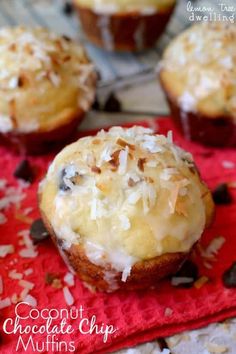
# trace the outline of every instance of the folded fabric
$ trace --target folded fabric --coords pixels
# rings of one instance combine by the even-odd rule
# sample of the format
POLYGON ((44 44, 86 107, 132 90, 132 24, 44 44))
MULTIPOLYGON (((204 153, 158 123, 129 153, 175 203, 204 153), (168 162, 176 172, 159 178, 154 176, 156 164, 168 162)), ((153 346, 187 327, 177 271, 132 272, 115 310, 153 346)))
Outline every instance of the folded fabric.
MULTIPOLYGON (((188 289, 171 285, 170 280, 163 281, 155 289, 138 292, 118 292, 111 294, 93 293, 76 278, 74 286, 71 277, 64 279, 68 270, 50 239, 41 242, 33 252, 28 235, 30 221, 39 217, 37 206, 37 193, 38 183, 46 171, 53 155, 28 158, 36 169, 37 178, 32 185, 26 186, 16 180, 12 174, 22 158, 9 152, 4 148, 0 148, 0 211, 5 202, 9 207, 3 212, 8 221, 0 223, 0 245, 12 245, 7 255, 0 254, 1 271, 3 290, 0 296, 1 320, 1 332, 0 353, 7 354, 16 351, 29 353, 40 352, 51 353, 56 351, 67 352, 75 351, 82 354, 111 352, 124 347, 130 347, 142 342, 151 340, 158 337, 168 336, 181 331, 195 328, 236 315, 236 290, 225 288, 222 282, 222 274, 236 259, 236 150, 208 148, 186 141, 181 137, 169 119, 157 119, 151 123, 159 133, 166 134, 169 130, 173 131, 174 141, 192 153, 202 176, 211 189, 224 182, 228 183, 233 200, 232 204, 217 206, 215 220, 210 229, 205 232, 201 242, 201 247, 204 251, 213 240, 220 240, 217 247, 213 249, 213 257, 209 259, 204 258, 204 252, 195 254, 195 261, 198 265, 200 274, 206 282, 188 289), (20 294, 29 305, 15 305, 20 294), (53 338, 53 326, 61 327, 53 338), (29 333, 20 333, 20 326, 27 329, 29 333), (48 324, 48 316, 51 315, 52 323, 48 324), (41 329, 42 334, 37 332, 39 325, 41 329), (15 324, 17 312, 19 322, 15 324), (61 322, 65 320, 63 329, 61 322), (71 324, 71 332, 67 329, 71 324)), ((137 123, 148 127, 149 121, 137 123)))

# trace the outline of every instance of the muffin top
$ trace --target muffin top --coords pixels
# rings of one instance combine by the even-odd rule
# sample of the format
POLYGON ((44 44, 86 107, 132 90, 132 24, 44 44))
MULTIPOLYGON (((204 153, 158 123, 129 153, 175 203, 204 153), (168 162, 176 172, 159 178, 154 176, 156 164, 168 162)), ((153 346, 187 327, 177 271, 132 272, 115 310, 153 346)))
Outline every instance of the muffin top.
POLYGON ((17 27, 13 28, 4 28, 0 30, 0 132, 5 133, 12 132, 20 132, 24 133, 36 131, 48 131, 69 121, 73 118, 81 111, 85 111, 89 108, 94 96, 95 76, 93 66, 88 59, 82 46, 72 41, 67 37, 54 34, 43 28, 28 29, 23 27, 17 27))
POLYGON ((152 14, 158 11, 164 11, 171 7, 175 4, 176 0, 75 0, 75 4, 76 3, 81 6, 93 9, 95 12, 104 14, 108 13, 110 14, 114 13, 131 12, 140 12, 147 15, 152 14))
POLYGON ((114 269, 123 273, 123 281, 128 276, 132 265, 139 261, 148 260, 166 253, 188 252, 201 235, 212 214, 213 206, 210 192, 202 182, 190 154, 175 145, 172 140, 171 131, 167 136, 154 134, 152 130, 138 126, 128 129, 117 127, 111 128, 108 132, 102 131, 95 136, 82 138, 65 148, 56 156, 39 188, 40 206, 41 211, 49 221, 54 232, 61 241, 63 249, 69 249, 72 244, 82 245, 89 260, 93 263, 102 265, 111 264, 114 269))
POLYGON ((189 112, 199 112, 210 117, 228 116, 233 118, 236 123, 236 25, 222 22, 196 24, 181 34, 169 44, 165 52, 161 67, 160 77, 163 84, 168 93, 172 98, 176 99, 184 111, 189 112))

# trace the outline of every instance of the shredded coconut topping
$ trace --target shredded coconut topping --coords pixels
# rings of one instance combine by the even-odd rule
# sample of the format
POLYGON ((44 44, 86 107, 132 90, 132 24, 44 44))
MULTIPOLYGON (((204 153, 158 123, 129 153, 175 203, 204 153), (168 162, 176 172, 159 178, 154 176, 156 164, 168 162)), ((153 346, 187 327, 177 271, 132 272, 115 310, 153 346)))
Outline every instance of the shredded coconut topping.
POLYGON ((114 272, 120 273, 120 280, 126 281, 136 262, 158 256, 168 252, 187 252, 200 237, 206 223, 205 199, 201 196, 208 191, 200 179, 190 154, 175 145, 171 131, 167 136, 157 135, 150 129, 136 126, 129 129, 114 127, 107 132, 102 131, 93 137, 86 137, 67 147, 57 156, 50 167, 46 178, 39 188, 42 195, 41 208, 50 219, 54 231, 63 244, 63 248, 70 248, 72 244, 83 244, 86 255, 92 263, 103 266, 106 270, 106 278, 114 285, 115 281, 114 272))

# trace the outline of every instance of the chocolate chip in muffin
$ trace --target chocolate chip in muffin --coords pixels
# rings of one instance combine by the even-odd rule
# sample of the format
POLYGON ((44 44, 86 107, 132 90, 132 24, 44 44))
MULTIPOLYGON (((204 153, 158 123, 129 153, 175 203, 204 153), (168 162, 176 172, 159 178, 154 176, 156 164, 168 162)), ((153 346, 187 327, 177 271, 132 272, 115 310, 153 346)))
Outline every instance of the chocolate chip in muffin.
POLYGON ((223 278, 222 276, 224 286, 228 288, 236 288, 236 262, 234 262, 229 269, 227 269, 223 274, 223 278))
POLYGON ((34 173, 33 169, 31 165, 27 159, 24 159, 19 163, 14 172, 14 177, 25 181, 31 183, 33 182, 34 178, 34 173))
POLYGON ((225 183, 218 185, 212 193, 213 199, 215 203, 215 204, 222 205, 226 205, 231 203, 232 202, 232 198, 229 191, 228 185, 225 183))
POLYGON ((74 10, 73 6, 71 2, 66 1, 62 9, 63 13, 68 16, 72 15, 72 14, 74 10))
POLYGON ((180 269, 174 276, 175 279, 179 278, 182 279, 188 279, 192 281, 180 283, 177 285, 179 286, 187 288, 188 288, 192 287, 194 283, 198 278, 199 274, 197 265, 190 260, 186 260, 182 267, 180 269))
POLYGON ((93 110, 97 111, 101 110, 101 106, 97 96, 96 96, 93 104, 92 107, 93 110))
POLYGON ((32 224, 30 230, 30 234, 33 240, 33 243, 36 244, 48 238, 49 236, 49 234, 43 223, 42 219, 36 219, 32 224))
POLYGON ((72 40, 69 36, 63 34, 62 37, 64 39, 69 42, 73 41, 72 40))
POLYGON ((79 173, 75 171, 74 176, 68 177, 67 177, 67 173, 66 168, 64 168, 61 173, 60 177, 59 188, 62 191, 67 191, 71 190, 70 186, 67 184, 66 183, 65 178, 69 178, 68 179, 69 181, 75 185, 78 181, 79 177, 80 179, 79 173))
POLYGON ((121 112, 122 108, 121 102, 119 100, 113 92, 108 96, 108 97, 105 103, 104 107, 104 111, 107 112, 121 112))

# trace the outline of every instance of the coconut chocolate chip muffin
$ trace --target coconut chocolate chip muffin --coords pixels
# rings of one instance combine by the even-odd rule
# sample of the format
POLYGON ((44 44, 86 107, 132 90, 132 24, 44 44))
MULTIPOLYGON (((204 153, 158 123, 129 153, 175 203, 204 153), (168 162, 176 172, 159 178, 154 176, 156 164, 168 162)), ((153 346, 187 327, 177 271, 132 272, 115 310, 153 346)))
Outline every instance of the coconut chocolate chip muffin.
POLYGON ((138 51, 153 46, 158 38, 165 28, 175 6, 176 0, 74 0, 74 4, 78 11, 82 26, 89 40, 95 44, 107 50, 138 51))
POLYGON ((89 60, 82 46, 63 36, 56 35, 43 28, 28 29, 23 27, 5 28, 0 30, 0 141, 8 143, 20 152, 39 153, 49 148, 57 141, 65 140, 74 132, 77 125, 93 102, 94 96, 96 77, 93 66, 89 60))
POLYGON ((65 148, 56 156, 39 188, 39 205, 44 222, 64 257, 82 280, 100 290, 111 291, 122 288, 127 289, 138 289, 153 286, 162 278, 176 272, 211 221, 214 208, 210 192, 201 179, 190 154, 173 144, 171 132, 167 136, 155 135, 152 130, 139 127, 124 129, 120 127, 114 127, 107 132, 101 131, 97 135, 83 138, 65 148))
POLYGON ((174 39, 167 48, 161 65, 160 76, 161 82, 169 102, 173 118, 187 139, 201 142, 205 144, 219 146, 236 146, 236 28, 235 24, 231 24, 217 22, 213 23, 202 23, 194 25, 174 39))

